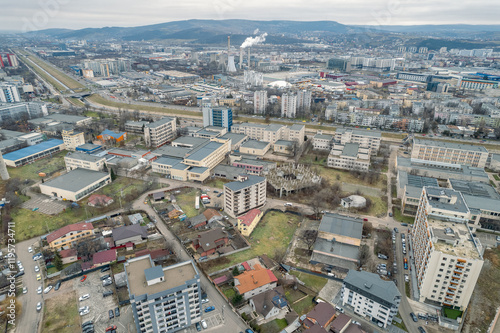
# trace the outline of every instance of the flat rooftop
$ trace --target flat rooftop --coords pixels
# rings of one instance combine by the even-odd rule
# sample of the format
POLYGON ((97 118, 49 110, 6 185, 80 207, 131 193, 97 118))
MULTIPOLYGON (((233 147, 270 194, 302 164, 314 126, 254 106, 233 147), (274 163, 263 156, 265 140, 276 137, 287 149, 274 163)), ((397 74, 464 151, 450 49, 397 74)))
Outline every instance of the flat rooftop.
POLYGON ((481 253, 472 240, 472 237, 466 225, 459 223, 453 223, 432 218, 427 221, 429 221, 429 225, 432 232, 432 241, 436 251, 455 256, 476 259, 481 259, 482 257, 481 253))
POLYGON ((6 160, 16 161, 25 158, 42 152, 64 144, 63 140, 55 139, 52 139, 45 141, 35 145, 26 147, 10 153, 4 155, 3 158, 6 160))
POLYGON ((468 213, 469 210, 463 198, 461 193, 452 189, 437 187, 429 187, 425 187, 427 198, 429 203, 433 208, 450 211, 464 213, 468 213))
POLYGON ((451 149, 455 149, 471 151, 486 153, 488 152, 483 146, 452 142, 443 141, 439 140, 432 140, 426 139, 414 138, 414 144, 416 144, 431 147, 437 147, 451 149))
POLYGON ((53 179, 45 182, 44 184, 39 184, 42 186, 48 186, 72 192, 77 192, 96 182, 110 177, 108 173, 104 172, 89 170, 85 169, 77 168, 63 175, 53 179))
POLYGON ((164 281, 148 286, 147 284, 145 270, 154 267, 154 265, 149 255, 145 256, 130 260, 124 264, 126 271, 130 296, 131 295, 142 295, 146 294, 151 295, 183 285, 186 281, 194 279, 199 275, 191 261, 182 262, 174 265, 162 268, 163 270, 164 281))

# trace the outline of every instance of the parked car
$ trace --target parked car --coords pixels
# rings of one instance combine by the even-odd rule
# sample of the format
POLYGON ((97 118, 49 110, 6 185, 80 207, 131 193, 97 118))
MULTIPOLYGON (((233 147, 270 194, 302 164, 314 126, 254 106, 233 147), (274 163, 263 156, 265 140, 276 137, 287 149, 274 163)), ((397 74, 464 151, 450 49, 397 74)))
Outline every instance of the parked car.
POLYGON ((109 319, 113 319, 114 318, 114 314, 113 310, 109 310, 108 313, 109 315, 109 319))
POLYGON ((219 193, 219 191, 217 190, 212 191, 215 193, 219 193))
POLYGON ((409 275, 407 274, 404 275, 405 282, 409 282, 409 275))
POLYGON ((44 293, 45 294, 49 293, 52 289, 54 287, 51 285, 49 285, 45 288, 44 293))
POLYGON ((37 281, 40 281, 41 279, 41 274, 37 274, 36 277, 37 281))
POLYGON ((38 302, 36 306, 37 313, 38 312, 40 312, 42 307, 42 303, 40 302, 38 302))
POLYGON ((208 326, 205 320, 203 320, 205 319, 201 320, 201 326, 204 328, 202 329, 207 329, 208 327, 208 326))
POLYGON ((84 311, 89 310, 89 306, 84 306, 79 308, 79 312, 83 312, 84 311))
POLYGON ((401 226, 405 226, 405 227, 409 225, 406 223, 401 223, 401 226))
POLYGON ((79 312, 80 316, 84 316, 90 313, 90 310, 89 309, 85 309, 84 311, 79 312))
POLYGON ((90 298, 90 294, 85 294, 81 296, 80 295, 79 300, 80 302, 86 300, 90 298))
POLYGON ((379 253, 378 256, 379 259, 388 260, 388 257, 386 255, 382 254, 379 253))
POLYGON ((60 287, 62 282, 59 280, 58 280, 56 284, 54 290, 55 288, 55 291, 59 290, 60 287))
POLYGON ((26 286, 24 286, 23 289, 23 294, 26 294, 28 290, 26 286))
POLYGON ((107 278, 109 279, 103 280, 102 284, 103 282, 103 287, 104 287, 108 286, 112 284, 112 282, 111 278, 107 278))
POLYGON ((353 320, 352 322, 353 324, 361 326, 361 323, 357 321, 353 320))
POLYGON ((43 290, 42 286, 39 286, 37 289, 37 294, 41 294, 43 290))
POLYGON ((426 333, 426 330, 421 326, 419 326, 418 329, 420 333, 426 333))
POLYGON ((418 319, 416 315, 412 312, 411 311, 410 315, 412 319, 414 322, 418 322, 418 319))
POLYGON ((209 299, 205 299, 207 298, 201 300, 201 304, 205 304, 209 302, 209 299))
POLYGON ((366 222, 368 221, 368 218, 364 218, 363 221, 366 222))
POLYGON ((220 193, 216 196, 219 197, 223 195, 223 193, 220 193))
POLYGON ((110 331, 118 329, 117 328, 117 327, 116 325, 112 325, 108 327, 107 327, 105 331, 106 332, 110 331))
POLYGON ((103 294, 103 297, 107 297, 113 295, 113 291, 109 290, 107 292, 106 290, 103 294))
POLYGON ((110 274, 106 274, 106 275, 100 277, 101 282, 103 280, 105 280, 111 277, 110 274))
POLYGON ((208 307, 203 311, 208 312, 215 310, 215 307, 213 306, 209 306, 211 307, 208 307))
POLYGON ((86 280, 87 276, 88 275, 83 275, 81 279, 80 278, 80 282, 84 282, 86 280))
POLYGON ((34 269, 36 271, 34 272, 39 272, 40 270, 39 266, 36 265, 34 269))
POLYGON ((399 232, 398 228, 395 227, 394 230, 395 233, 398 233, 399 232))
POLYGON ((30 253, 34 252, 33 251, 32 247, 28 247, 28 252, 30 253))
POLYGON ((120 315, 120 311, 119 307, 116 307, 115 310, 115 317, 119 317, 120 315))
POLYGON ((101 273, 105 272, 110 270, 110 266, 107 266, 101 269, 101 273))
POLYGON ((253 330, 249 329, 247 329, 246 328, 245 333, 254 333, 253 330))
POLYGON ((32 257, 34 261, 36 261, 42 258, 43 257, 41 253, 36 253, 38 254, 33 255, 33 257, 32 257))
POLYGON ((199 331, 201 331, 201 326, 199 322, 197 322, 195 326, 196 326, 196 330, 199 331))
POLYGON ((89 321, 88 321, 82 324, 82 328, 85 328, 87 326, 93 325, 93 321, 91 320, 89 321))

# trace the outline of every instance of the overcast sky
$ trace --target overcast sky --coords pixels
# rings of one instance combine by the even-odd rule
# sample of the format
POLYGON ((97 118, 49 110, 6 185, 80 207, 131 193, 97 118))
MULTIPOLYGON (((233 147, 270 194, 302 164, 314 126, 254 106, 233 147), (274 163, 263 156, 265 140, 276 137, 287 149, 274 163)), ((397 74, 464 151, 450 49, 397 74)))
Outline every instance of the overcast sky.
POLYGON ((315 0, 311 1, 301 0, 176 0, 87 0, 83 1, 73 0, 23 0, 21 1, 2 1, 0 12, 0 30, 37 30, 49 28, 67 28, 76 29, 90 27, 119 26, 136 26, 188 19, 231 19, 274 20, 278 19, 291 20, 330 20, 345 24, 398 25, 429 24, 499 24, 498 15, 500 11, 500 1, 496 0, 351 0, 315 0))

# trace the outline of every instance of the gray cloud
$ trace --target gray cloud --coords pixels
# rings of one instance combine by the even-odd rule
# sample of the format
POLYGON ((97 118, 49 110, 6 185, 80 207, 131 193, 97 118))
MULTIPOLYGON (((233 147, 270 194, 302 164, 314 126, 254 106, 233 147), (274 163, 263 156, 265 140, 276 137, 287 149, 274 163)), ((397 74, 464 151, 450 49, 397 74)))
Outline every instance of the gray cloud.
POLYGON ((302 0, 249 1, 243 0, 213 0, 209 1, 193 0, 176 1, 154 0, 144 2, 128 0, 88 0, 84 2, 67 0, 26 0, 21 3, 13 1, 3 3, 0 15, 0 30, 9 30, 59 28, 78 29, 88 27, 119 26, 135 26, 187 19, 229 19, 234 18, 264 20, 286 19, 291 20, 333 20, 345 24, 378 24, 399 25, 422 24, 498 24, 497 16, 500 11, 500 2, 485 0, 457 0, 452 3, 448 0, 422 0, 418 1, 402 0, 353 0, 349 1, 331 0, 317 0, 313 2, 302 0))

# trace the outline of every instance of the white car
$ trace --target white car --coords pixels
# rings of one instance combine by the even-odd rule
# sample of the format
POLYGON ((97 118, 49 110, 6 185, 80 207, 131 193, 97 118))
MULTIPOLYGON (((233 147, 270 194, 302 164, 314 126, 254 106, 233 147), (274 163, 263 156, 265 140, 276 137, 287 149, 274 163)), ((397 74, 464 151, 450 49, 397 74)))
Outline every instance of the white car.
POLYGON ((40 312, 42 307, 42 303, 40 302, 38 302, 36 308, 37 312, 40 312))
POLYGON ((209 302, 209 299, 202 299, 201 302, 201 304, 205 304, 209 302))
POLYGON ((80 297, 79 296, 79 300, 80 302, 90 298, 90 294, 85 294, 80 297))
POLYGON ((35 266, 34 270, 35 268, 35 272, 39 272, 40 270, 39 266, 35 266))
POLYGON ((205 319, 201 320, 201 326, 204 328, 202 329, 207 329, 208 326, 205 320, 203 320, 205 319))
POLYGON ((88 311, 89 310, 89 306, 83 306, 85 307, 80 307, 79 310, 79 312, 88 311))
POLYGON ((49 286, 45 288, 44 293, 46 294, 50 292, 52 290, 53 286, 51 285, 49 285, 49 286))
POLYGON ((86 310, 79 312, 80 316, 84 316, 88 314, 89 314, 90 310, 89 312, 89 309, 86 309, 86 310))
POLYGON ((409 282, 409 278, 408 274, 405 274, 404 276, 405 282, 409 282))
POLYGON ((42 286, 39 286, 37 289, 37 294, 41 294, 43 289, 42 290, 42 286))
POLYGON ((29 291, 28 290, 26 286, 24 286, 23 289, 23 294, 25 294, 29 291))
POLYGON ((361 323, 358 322, 353 320, 352 322, 353 324, 361 326, 361 323))
POLYGON ((28 250, 29 253, 32 253, 33 251, 32 247, 29 247, 28 250))

